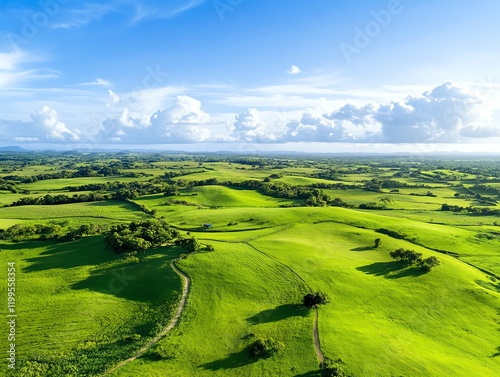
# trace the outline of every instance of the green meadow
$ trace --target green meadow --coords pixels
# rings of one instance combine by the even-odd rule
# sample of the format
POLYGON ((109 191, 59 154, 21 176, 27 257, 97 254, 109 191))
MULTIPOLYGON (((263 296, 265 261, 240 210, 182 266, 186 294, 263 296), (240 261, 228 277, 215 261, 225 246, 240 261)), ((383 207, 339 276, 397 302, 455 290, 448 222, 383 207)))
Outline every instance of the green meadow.
MULTIPOLYGON (((8 372, 5 359, 0 367, 6 376, 48 376, 255 377, 280 376, 309 377, 327 375, 320 365, 321 354, 343 366, 343 377, 487 377, 500 376, 500 249, 498 165, 488 160, 424 160, 360 158, 307 158, 137 154, 70 154, 27 155, 24 163, 6 154, 0 162, 0 264, 5 268, 14 261, 16 278, 16 370, 8 372), (438 259, 439 265, 429 271, 391 258, 390 253, 400 248, 438 259), (136 241, 150 236, 142 227, 149 221, 167 222, 176 237, 151 246, 136 241), (18 199, 57 195, 85 197, 81 203, 9 206, 18 199), (251 356, 249 349, 259 338, 279 342, 279 350, 264 357, 251 356), (314 309, 302 305, 305 294, 322 291, 329 302, 314 309), (113 182, 123 182, 120 189, 104 185, 92 190, 70 192, 64 187, 113 182), (38 176, 37 181, 21 183, 17 177, 38 176), (67 171, 68 178, 54 178, 53 173, 67 171), (50 227, 59 233, 39 233, 50 227), (74 177, 74 170, 90 176, 74 177), (242 182, 255 181, 253 187, 242 182)), ((0 297, 7 304, 7 273, 0 276, 0 297)), ((0 337, 7 340, 8 326, 0 327, 0 337)))

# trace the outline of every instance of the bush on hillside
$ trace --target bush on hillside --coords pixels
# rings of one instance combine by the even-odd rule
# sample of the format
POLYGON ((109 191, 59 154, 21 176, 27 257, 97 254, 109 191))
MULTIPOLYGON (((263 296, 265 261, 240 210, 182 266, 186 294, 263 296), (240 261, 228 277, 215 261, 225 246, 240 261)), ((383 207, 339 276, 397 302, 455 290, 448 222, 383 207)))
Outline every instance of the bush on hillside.
POLYGON ((412 250, 405 250, 401 248, 394 251, 390 252, 390 256, 394 259, 399 260, 407 266, 418 266, 423 270, 427 272, 440 265, 439 259, 433 256, 423 259, 421 253, 418 253, 412 250))
POLYGON ((328 297, 325 293, 321 292, 314 292, 316 293, 312 293, 306 294, 303 298, 303 305, 309 308, 316 307, 314 306, 327 304, 329 301, 328 297))
POLYGON ((259 339, 252 343, 249 347, 249 352, 252 357, 269 357, 285 348, 284 343, 279 341, 274 340, 272 337, 268 339, 259 339))
POLYGON ((326 357, 323 363, 320 364, 321 376, 324 377, 348 377, 348 375, 344 368, 343 363, 340 359, 338 360, 333 360, 326 357))

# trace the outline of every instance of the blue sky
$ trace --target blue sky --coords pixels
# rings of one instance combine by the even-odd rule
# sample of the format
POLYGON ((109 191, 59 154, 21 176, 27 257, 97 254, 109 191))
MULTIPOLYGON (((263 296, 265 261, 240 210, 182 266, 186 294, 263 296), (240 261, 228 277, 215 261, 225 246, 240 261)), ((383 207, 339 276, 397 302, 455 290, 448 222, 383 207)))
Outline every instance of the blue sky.
POLYGON ((343 0, 168 0, 114 0, 95 2, 75 0, 6 1, 0 4, 0 145, 55 146, 59 148, 148 145, 196 150, 231 149, 333 151, 442 150, 495 151, 500 138, 500 64, 496 38, 500 33, 498 1, 373 0, 358 2, 343 0))

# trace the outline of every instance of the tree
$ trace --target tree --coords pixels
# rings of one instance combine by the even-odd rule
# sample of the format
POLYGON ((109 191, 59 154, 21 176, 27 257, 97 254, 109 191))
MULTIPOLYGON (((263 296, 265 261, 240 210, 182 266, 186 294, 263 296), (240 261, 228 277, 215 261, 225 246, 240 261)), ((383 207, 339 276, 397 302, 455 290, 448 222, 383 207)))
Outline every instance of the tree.
POLYGON ((380 247, 380 246, 382 242, 380 238, 376 238, 374 243, 374 247, 376 248, 380 247))
POLYGON ((309 308, 316 307, 314 306, 327 304, 329 302, 329 298, 328 297, 325 293, 321 292, 317 292, 313 293, 310 293, 306 294, 303 298, 303 305, 309 308))

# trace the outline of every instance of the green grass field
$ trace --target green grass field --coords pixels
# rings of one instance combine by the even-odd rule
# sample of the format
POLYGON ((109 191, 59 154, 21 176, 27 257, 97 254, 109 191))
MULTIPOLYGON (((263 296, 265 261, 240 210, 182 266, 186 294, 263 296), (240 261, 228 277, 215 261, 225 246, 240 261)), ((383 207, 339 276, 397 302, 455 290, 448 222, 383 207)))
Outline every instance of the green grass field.
MULTIPOLYGON (((186 305, 176 326, 141 356, 109 374, 113 376, 190 377, 228 377, 321 376, 314 341, 315 312, 300 305, 304 295, 312 290, 326 292, 331 302, 319 308, 319 338, 323 354, 332 359, 341 359, 350 377, 500 377, 500 231, 497 214, 476 216, 440 210, 442 204, 494 208, 467 193, 476 181, 498 188, 488 164, 483 174, 468 174, 440 162, 426 163, 422 173, 441 174, 439 179, 415 173, 419 165, 401 164, 405 176, 392 177, 400 171, 398 161, 344 160, 334 163, 312 160, 268 159, 261 166, 258 159, 229 161, 215 158, 192 160, 182 154, 163 161, 157 156, 142 160, 139 154, 129 154, 136 168, 125 167, 121 172, 162 175, 166 172, 206 171, 177 177, 180 195, 164 197, 163 193, 133 197, 132 201, 106 201, 60 205, 0 207, 0 230, 18 224, 57 224, 66 228, 93 224, 108 225, 162 218, 186 237, 197 237, 202 249, 186 257, 187 250, 170 244, 138 254, 141 262, 129 261, 105 246, 104 235, 86 236, 75 242, 35 241, 33 236, 13 242, 0 238, 0 264, 15 262, 18 372, 8 376, 104 376, 106 371, 132 356, 172 320, 181 296, 181 279, 170 266, 171 261, 182 256, 175 264, 189 277, 191 284, 186 305), (341 190, 325 189, 325 194, 352 204, 352 208, 304 206, 304 200, 272 197, 255 190, 223 186, 190 186, 188 182, 213 178, 223 181, 263 180, 273 174, 283 175, 274 181, 303 186, 319 183, 363 184, 372 179, 392 179, 415 186, 399 188, 399 194, 384 188, 379 192, 356 189, 341 190), (415 250, 425 257, 436 256, 442 264, 428 272, 391 260, 389 253, 399 248, 415 250), (251 358, 247 347, 258 338, 272 338, 284 344, 284 349, 268 358, 251 358), (342 170, 339 181, 311 178, 314 173, 331 168, 342 170), (385 204, 386 210, 359 210, 360 203, 385 204), (381 238, 381 247, 374 248, 375 238, 381 238), (411 195, 432 192, 437 197, 411 195), (456 192, 470 197, 455 197, 456 192)), ((150 178, 104 177, 44 180, 15 187, 32 191, 32 196, 61 193, 64 186, 115 181, 145 181, 150 178)), ((14 174, 29 175, 54 171, 66 161, 79 167, 92 163, 81 156, 47 159, 47 165, 36 163, 20 167, 14 174)), ((8 204, 26 195, 0 191, 0 204, 8 204)), ((0 296, 6 303, 7 283, 5 272, 0 278, 0 296)), ((121 156, 107 156, 105 163, 120 163, 121 156)), ((7 326, 0 327, 0 338, 7 339, 7 326)), ((494 198, 492 193, 483 189, 482 195, 494 198)))
POLYGON ((56 223, 61 222, 70 225, 77 225, 93 223, 100 224, 108 224, 111 222, 122 222, 139 221, 151 217, 140 211, 132 204, 124 202, 114 201, 104 201, 102 202, 95 202, 60 205, 45 206, 41 205, 37 206, 25 206, 2 208, 0 210, 0 221, 6 221, 12 225, 17 222, 28 221, 36 223, 54 222, 56 223))
MULTIPOLYGON (((169 268, 169 261, 178 255, 181 250, 173 248, 154 251, 139 263, 129 263, 104 247, 102 237, 90 237, 80 241, 64 244, 49 242, 0 243, 0 262, 4 267, 9 262, 15 262, 18 298, 16 306, 18 321, 16 344, 24 376, 36 375, 37 369, 44 370, 43 375, 57 375, 57 368, 45 370, 51 363, 61 367, 70 360, 79 359, 76 367, 82 372, 93 374, 107 364, 119 361, 157 331, 159 325, 165 322, 172 307, 177 302, 180 286, 179 277, 169 268), (138 333, 144 338, 133 342, 127 341, 125 337, 138 333)), ((7 339, 6 328, 4 325, 0 334, 3 339, 7 339)), ((2 298, 6 293, 6 288, 3 284, 1 290, 2 298)))

